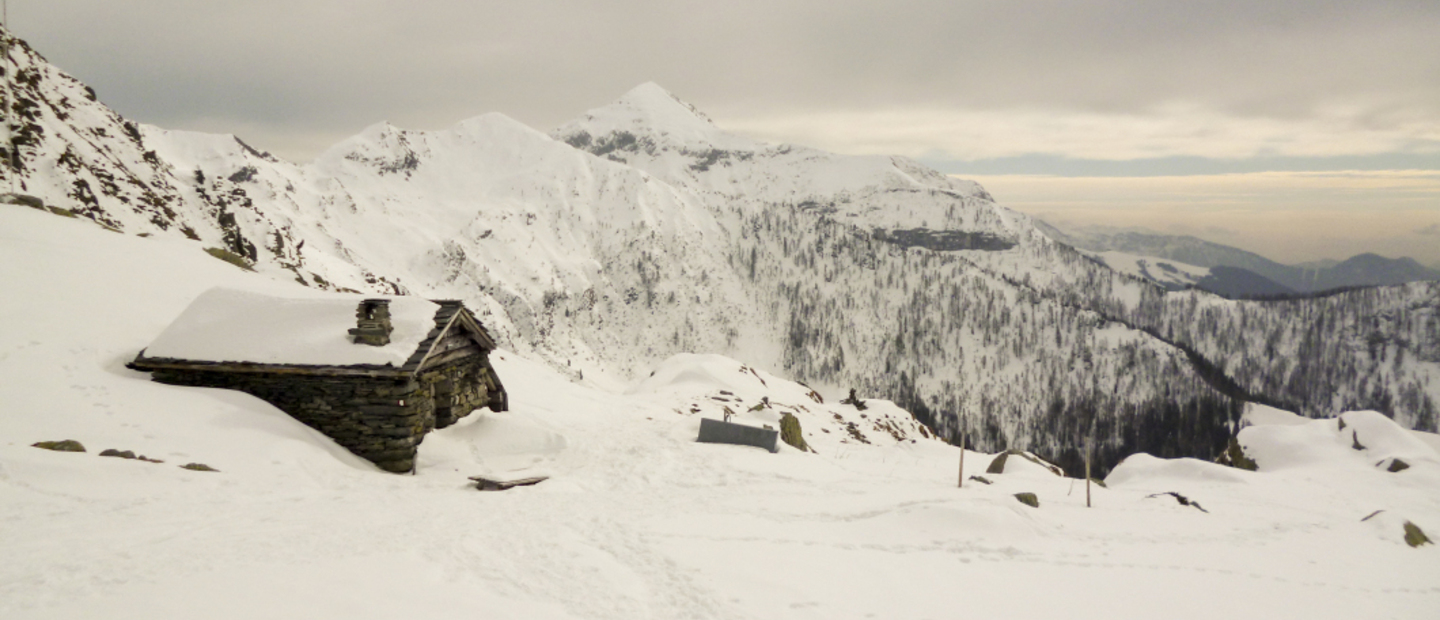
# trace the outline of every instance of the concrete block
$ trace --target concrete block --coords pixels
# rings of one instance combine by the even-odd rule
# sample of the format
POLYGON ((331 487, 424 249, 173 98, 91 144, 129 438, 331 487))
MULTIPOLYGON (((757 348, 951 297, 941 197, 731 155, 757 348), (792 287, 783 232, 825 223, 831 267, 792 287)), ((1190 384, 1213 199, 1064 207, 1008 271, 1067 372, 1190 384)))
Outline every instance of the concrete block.
POLYGON ((778 451, 777 443, 779 431, 760 428, 717 420, 705 418, 702 419, 697 441, 707 443, 720 443, 753 446, 765 449, 773 453, 778 451))

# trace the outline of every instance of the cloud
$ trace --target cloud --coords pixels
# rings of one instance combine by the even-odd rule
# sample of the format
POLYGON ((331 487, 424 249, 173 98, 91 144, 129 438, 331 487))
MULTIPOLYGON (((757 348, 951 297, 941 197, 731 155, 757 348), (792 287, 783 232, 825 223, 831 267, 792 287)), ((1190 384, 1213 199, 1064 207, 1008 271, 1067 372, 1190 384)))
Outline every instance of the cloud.
POLYGON ((1014 157, 1042 153, 1078 159, 1117 160, 1187 156, 1222 159, 1261 157, 1326 157, 1404 152, 1440 153, 1440 125, 1421 122, 1373 126, 1354 112, 1284 119, 1236 116, 1188 105, 1174 105, 1149 111, 1118 114, 1098 114, 1058 108, 994 110, 898 108, 887 110, 819 111, 799 115, 767 116, 720 120, 721 126, 771 140, 808 144, 850 153, 898 153, 918 157, 969 160, 1014 157))
POLYGON ((1440 171, 1343 171, 1339 172, 1276 172, 1158 177, 1069 177, 1022 175, 965 176, 982 184, 1001 204, 1044 219, 1063 222, 1073 227, 1145 228, 1195 236, 1246 249, 1282 262, 1293 263, 1326 258, 1343 259, 1367 251, 1391 257, 1409 256, 1429 265, 1440 261, 1440 246, 1431 235, 1440 234, 1440 224, 1435 224, 1435 197, 1440 195, 1440 171))
POLYGON ((49 0, 10 7, 13 24, 47 57, 96 88, 102 99, 136 120, 179 129, 195 128, 205 118, 269 127, 250 134, 343 136, 382 120, 420 129, 443 127, 470 116, 497 110, 544 131, 651 79, 671 89, 725 124, 781 139, 852 151, 942 152, 966 158, 1037 152, 1119 159, 1173 153, 1220 157, 1262 153, 1320 154, 1432 148, 1440 138, 1440 49, 1440 2, 1420 1, 1282 3, 1227 0, 968 2, 917 0, 878 3, 868 0, 649 0, 516 2, 449 0, 403 3, 380 0, 256 0, 244 2, 49 0))

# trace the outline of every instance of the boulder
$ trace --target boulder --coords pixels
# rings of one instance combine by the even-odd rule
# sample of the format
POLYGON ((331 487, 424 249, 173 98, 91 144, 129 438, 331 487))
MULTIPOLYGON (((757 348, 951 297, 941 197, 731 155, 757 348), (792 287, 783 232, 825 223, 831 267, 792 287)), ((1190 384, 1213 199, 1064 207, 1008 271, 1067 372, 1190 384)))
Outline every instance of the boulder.
POLYGON ((1022 451, 1017 449, 1009 449, 995 457, 987 468, 985 473, 990 474, 1003 474, 1006 470, 1006 464, 1009 456, 1018 456, 1030 462, 1040 466, 1058 476, 1064 476, 1064 472, 1062 468, 1052 463, 1047 462, 1031 453, 1022 451))
POLYGON ((1013 496, 1020 502, 1035 508, 1039 508, 1039 501, 1036 494, 1029 492, 1023 492, 1021 493, 1017 493, 1013 496))
POLYGON ((793 447, 802 451, 813 451, 808 445, 803 437, 800 423, 797 417, 789 412, 784 412, 780 422, 781 441, 793 447))
POLYGON ((1403 523, 1404 533, 1404 539, 1407 544, 1413 548, 1417 548, 1422 545, 1427 544, 1433 544, 1432 542, 1419 527, 1407 520, 1403 523))
POLYGON ((73 440, 62 440, 60 441, 43 441, 32 444, 32 447, 40 448, 54 451, 71 452, 86 452, 85 448, 80 442, 73 440))
POLYGON ((1257 471, 1258 467, 1256 461, 1246 455, 1243 448, 1236 437, 1231 437, 1228 445, 1225 451, 1216 459, 1215 463, 1249 471, 1257 471))
POLYGON ((201 463, 189 463, 181 466, 181 468, 194 471, 212 472, 216 472, 220 471, 201 463))

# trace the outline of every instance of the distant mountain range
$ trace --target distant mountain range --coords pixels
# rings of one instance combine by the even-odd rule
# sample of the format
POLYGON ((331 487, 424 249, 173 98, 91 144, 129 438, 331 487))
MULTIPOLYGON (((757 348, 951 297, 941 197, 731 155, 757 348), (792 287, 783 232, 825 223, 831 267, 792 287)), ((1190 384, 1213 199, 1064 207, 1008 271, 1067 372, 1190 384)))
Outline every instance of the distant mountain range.
POLYGON ((1210 274, 1197 278, 1182 279, 1159 277, 1150 277, 1171 289, 1189 284, 1232 298, 1319 292, 1348 287, 1403 284, 1408 282, 1440 280, 1440 269, 1427 268, 1408 256, 1392 259, 1370 253, 1360 254, 1343 261, 1323 260, 1294 265, 1285 265, 1251 252, 1189 236, 1179 236, 1132 230, 1119 231, 1106 229, 1063 230, 1042 221, 1036 225, 1059 241, 1092 253, 1121 253, 1151 260, 1163 259, 1210 270, 1210 274))

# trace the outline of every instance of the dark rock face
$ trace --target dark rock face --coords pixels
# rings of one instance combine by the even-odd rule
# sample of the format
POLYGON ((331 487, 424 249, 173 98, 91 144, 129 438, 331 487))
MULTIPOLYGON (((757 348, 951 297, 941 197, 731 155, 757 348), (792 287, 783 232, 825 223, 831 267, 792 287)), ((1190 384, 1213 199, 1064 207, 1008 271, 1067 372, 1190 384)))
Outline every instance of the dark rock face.
POLYGON ((876 230, 873 234, 879 240, 906 248, 917 247, 938 251, 976 250, 989 251, 1004 251, 1016 246, 1016 242, 988 233, 951 230, 931 230, 922 228, 898 230, 876 230))

